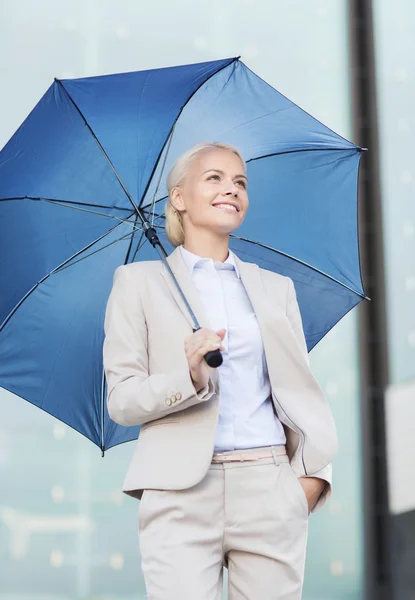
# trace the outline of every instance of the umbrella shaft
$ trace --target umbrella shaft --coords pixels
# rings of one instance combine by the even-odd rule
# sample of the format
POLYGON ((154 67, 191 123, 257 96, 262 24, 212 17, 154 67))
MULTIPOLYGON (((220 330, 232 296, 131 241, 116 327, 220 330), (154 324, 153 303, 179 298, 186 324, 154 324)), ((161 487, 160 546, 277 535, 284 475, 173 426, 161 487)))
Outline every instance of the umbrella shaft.
POLYGON ((161 244, 156 231, 147 221, 143 221, 143 227, 146 237, 152 245, 158 252, 163 262, 171 276, 180 295, 193 321, 195 326, 194 331, 200 329, 200 325, 195 315, 181 289, 167 260, 167 254, 165 250, 161 244))
MULTIPOLYGON (((193 332, 195 332, 200 329, 200 325, 188 302, 181 289, 167 260, 167 255, 163 247, 160 242, 156 231, 147 221, 143 220, 143 228, 146 236, 155 249, 157 249, 162 260, 170 274, 181 297, 184 302, 186 307, 189 312, 194 323, 193 332)), ((220 350, 214 350, 207 353, 204 357, 208 365, 213 368, 219 367, 223 363, 223 358, 220 350)))

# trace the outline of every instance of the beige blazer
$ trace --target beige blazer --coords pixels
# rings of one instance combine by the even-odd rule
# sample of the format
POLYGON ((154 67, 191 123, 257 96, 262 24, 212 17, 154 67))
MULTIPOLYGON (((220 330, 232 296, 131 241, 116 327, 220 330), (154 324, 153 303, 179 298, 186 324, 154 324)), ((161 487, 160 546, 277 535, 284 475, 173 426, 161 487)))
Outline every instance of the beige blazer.
MULTIPOLYGON (((123 487, 124 492, 139 499, 146 488, 173 490, 190 488, 201 481, 209 468, 213 454, 220 394, 220 380, 217 368, 211 370, 208 392, 197 393, 192 383, 184 350, 184 339, 192 333, 193 322, 166 267, 160 259, 129 264, 117 267, 105 314, 103 360, 108 389, 107 402, 110 419, 124 426, 142 425, 123 487)), ((287 451, 296 476, 317 475, 331 483, 331 462, 337 450, 336 429, 328 403, 310 369, 305 339, 294 286, 291 279, 236 258, 242 281, 254 308, 262 334, 275 410, 285 429, 287 440, 287 451)), ((177 247, 167 260, 201 327, 211 328, 194 283, 177 247)), ((317 506, 324 504, 325 498, 321 498, 317 506)), ((326 496, 332 492, 329 485, 326 496)))

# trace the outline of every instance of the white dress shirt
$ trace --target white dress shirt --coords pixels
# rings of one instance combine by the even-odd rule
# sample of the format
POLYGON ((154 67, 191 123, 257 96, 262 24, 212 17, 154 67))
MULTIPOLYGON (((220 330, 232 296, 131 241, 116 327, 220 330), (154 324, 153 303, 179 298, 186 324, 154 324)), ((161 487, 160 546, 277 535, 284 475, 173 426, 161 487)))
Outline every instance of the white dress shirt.
POLYGON ((242 282, 231 250, 225 263, 215 262, 210 258, 201 258, 180 246, 181 253, 199 293, 212 329, 216 331, 223 328, 227 331, 224 339, 223 364, 219 367, 220 393, 219 417, 214 448, 215 452, 275 445, 283 445, 287 442, 283 426, 273 410, 270 384, 261 334, 254 310, 242 282))

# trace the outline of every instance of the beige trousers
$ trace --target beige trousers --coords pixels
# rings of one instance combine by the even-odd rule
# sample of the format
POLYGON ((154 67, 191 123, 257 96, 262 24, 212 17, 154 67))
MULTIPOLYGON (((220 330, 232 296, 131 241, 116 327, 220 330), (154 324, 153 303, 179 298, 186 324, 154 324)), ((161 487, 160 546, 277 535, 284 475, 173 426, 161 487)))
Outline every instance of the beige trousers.
POLYGON ((241 462, 212 463, 204 479, 193 488, 175 491, 145 489, 139 508, 139 541, 143 572, 148 600, 220 600, 222 596, 223 566, 228 567, 228 600, 300 600, 302 591, 308 527, 308 503, 302 487, 290 466, 287 456, 279 454, 281 447, 272 447, 272 457, 241 462))

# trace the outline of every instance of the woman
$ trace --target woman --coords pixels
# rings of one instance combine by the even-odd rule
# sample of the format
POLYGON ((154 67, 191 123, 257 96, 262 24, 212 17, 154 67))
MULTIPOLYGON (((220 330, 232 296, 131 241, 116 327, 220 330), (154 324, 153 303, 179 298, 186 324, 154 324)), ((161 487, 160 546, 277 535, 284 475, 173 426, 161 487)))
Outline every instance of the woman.
POLYGON ((192 321, 170 275, 161 261, 138 262, 117 268, 105 318, 104 366, 108 385, 108 409, 112 420, 125 426, 143 425, 122 491, 141 500, 139 507, 139 544, 148 599, 154 600, 220 600, 223 566, 228 568, 229 600, 295 600, 301 598, 309 513, 321 506, 331 491, 331 461, 338 445, 331 411, 311 371, 293 280, 239 259, 228 247, 229 235, 242 224, 248 209, 246 165, 238 150, 225 144, 201 144, 189 150, 174 165, 168 176, 169 199, 166 206, 166 232, 175 249, 167 259, 202 328, 192 334, 192 321), (220 348, 225 361, 217 370, 209 367, 203 357, 208 351, 220 348))

